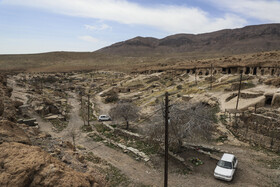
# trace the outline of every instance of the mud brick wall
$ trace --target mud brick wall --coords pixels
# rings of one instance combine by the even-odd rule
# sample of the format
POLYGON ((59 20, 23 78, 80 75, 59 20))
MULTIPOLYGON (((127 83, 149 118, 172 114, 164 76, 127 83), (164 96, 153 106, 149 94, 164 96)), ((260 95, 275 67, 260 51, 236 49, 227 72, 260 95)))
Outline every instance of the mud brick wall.
POLYGON ((248 114, 241 115, 237 121, 237 123, 236 124, 234 120, 230 123, 228 123, 228 128, 241 140, 246 141, 251 143, 249 144, 260 146, 273 151, 278 152, 280 153, 280 122, 278 119, 260 114, 250 113, 246 113, 248 114))

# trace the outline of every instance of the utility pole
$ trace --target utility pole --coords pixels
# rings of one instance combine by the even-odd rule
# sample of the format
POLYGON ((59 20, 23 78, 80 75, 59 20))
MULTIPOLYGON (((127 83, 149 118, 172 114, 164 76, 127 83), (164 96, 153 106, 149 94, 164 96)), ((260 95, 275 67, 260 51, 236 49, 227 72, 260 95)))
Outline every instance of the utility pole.
POLYGON ((240 80, 238 93, 236 107, 236 111, 238 108, 239 100, 241 88, 242 82, 242 70, 240 73, 240 80))
POLYGON ((197 86, 197 70, 196 65, 194 69, 195 73, 195 83, 197 86))
POLYGON ((89 125, 90 118, 90 94, 88 92, 88 127, 90 124, 89 125))
POLYGON ((239 101, 241 88, 242 82, 242 70, 240 73, 240 80, 238 93, 236 106, 235 117, 235 127, 238 128, 237 121, 237 112, 239 101))
POLYGON ((80 92, 81 102, 81 113, 84 125, 85 127, 86 123, 85 120, 86 122, 85 115, 85 101, 83 101, 83 97, 82 92, 80 92))
POLYGON ((212 86, 213 74, 213 64, 211 64, 211 73, 210 86, 210 90, 212 90, 212 86))
POLYGON ((169 116, 168 118, 169 110, 168 111, 169 107, 168 101, 169 103, 168 96, 168 92, 166 92, 165 95, 165 117, 164 115, 165 119, 165 159, 164 176, 164 187, 167 187, 168 185, 168 128, 169 116))
POLYGON ((41 76, 40 83, 41 91, 43 94, 43 78, 41 76))

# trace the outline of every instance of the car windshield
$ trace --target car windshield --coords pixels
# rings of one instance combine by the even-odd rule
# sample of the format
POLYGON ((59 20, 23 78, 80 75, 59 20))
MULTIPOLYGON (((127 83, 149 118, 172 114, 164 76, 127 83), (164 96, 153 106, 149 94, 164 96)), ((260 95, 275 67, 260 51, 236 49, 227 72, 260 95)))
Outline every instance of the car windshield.
POLYGON ((218 162, 218 166, 223 167, 221 168, 232 169, 232 163, 230 162, 225 161, 221 160, 218 162))

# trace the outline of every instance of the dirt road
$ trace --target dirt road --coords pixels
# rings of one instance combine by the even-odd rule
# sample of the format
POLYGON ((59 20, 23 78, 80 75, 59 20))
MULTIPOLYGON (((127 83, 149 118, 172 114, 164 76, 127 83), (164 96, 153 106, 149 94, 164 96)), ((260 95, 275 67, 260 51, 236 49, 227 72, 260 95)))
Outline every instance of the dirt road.
MULTIPOLYGON (((279 186, 280 182, 280 169, 269 169, 267 165, 259 160, 265 160, 271 157, 279 158, 272 154, 254 150, 248 147, 238 146, 234 146, 225 144, 220 146, 222 148, 227 151, 232 152, 237 155, 239 162, 239 166, 234 180, 229 183, 214 179, 212 175, 214 168, 209 168, 207 173, 203 172, 203 173, 196 172, 192 174, 183 174, 174 172, 169 174, 169 186, 175 187, 196 186, 211 186, 215 187, 220 186, 242 186, 246 187, 251 186, 279 186)), ((76 128, 79 132, 76 138, 77 144, 85 147, 87 152, 91 151, 97 156, 105 160, 120 170, 132 180, 146 185, 157 186, 163 186, 162 182, 163 180, 163 174, 162 170, 153 169, 142 161, 135 160, 125 153, 106 146, 100 142, 95 142, 87 138, 86 134, 79 131, 83 123, 79 115, 79 104, 77 97, 74 93, 70 93, 69 103, 72 107, 68 127, 60 133, 56 133, 52 131, 52 124, 43 120, 37 115, 35 115, 39 124, 40 130, 50 134, 54 137, 72 141, 68 134, 72 128, 76 128)), ((14 95, 22 96, 24 101, 26 98, 26 89, 20 89, 14 84, 14 95)), ((97 104, 102 104, 100 99, 97 104)))

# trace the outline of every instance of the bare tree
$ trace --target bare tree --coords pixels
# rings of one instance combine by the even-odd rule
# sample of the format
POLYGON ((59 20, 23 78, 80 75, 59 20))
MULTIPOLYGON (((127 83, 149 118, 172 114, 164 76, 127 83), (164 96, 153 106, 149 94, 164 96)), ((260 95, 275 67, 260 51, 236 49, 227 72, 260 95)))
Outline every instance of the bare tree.
POLYGON ((83 99, 83 96, 81 96, 81 105, 80 114, 84 123, 85 126, 86 124, 88 113, 86 101, 83 99))
POLYGON ((69 131, 68 136, 72 139, 73 147, 74 152, 76 149, 76 141, 77 133, 78 133, 76 129, 74 128, 73 128, 69 131))
POLYGON ((111 109, 109 113, 111 117, 115 120, 121 120, 125 122, 126 124, 126 129, 129 129, 130 121, 134 121, 137 117, 138 119, 138 110, 137 106, 132 103, 128 102, 118 102, 116 106, 111 109))
MULTIPOLYGON (((175 104, 170 107, 169 134, 169 141, 170 147, 174 152, 180 151, 182 144, 184 139, 190 142, 196 142, 203 139, 208 140, 211 136, 211 132, 213 128, 213 125, 215 117, 215 112, 212 108, 205 105, 201 103, 195 103, 187 105, 179 104, 175 104)), ((152 123, 148 129, 148 135, 151 140, 159 142, 164 142, 164 131, 163 116, 159 113, 152 118, 152 123)))

